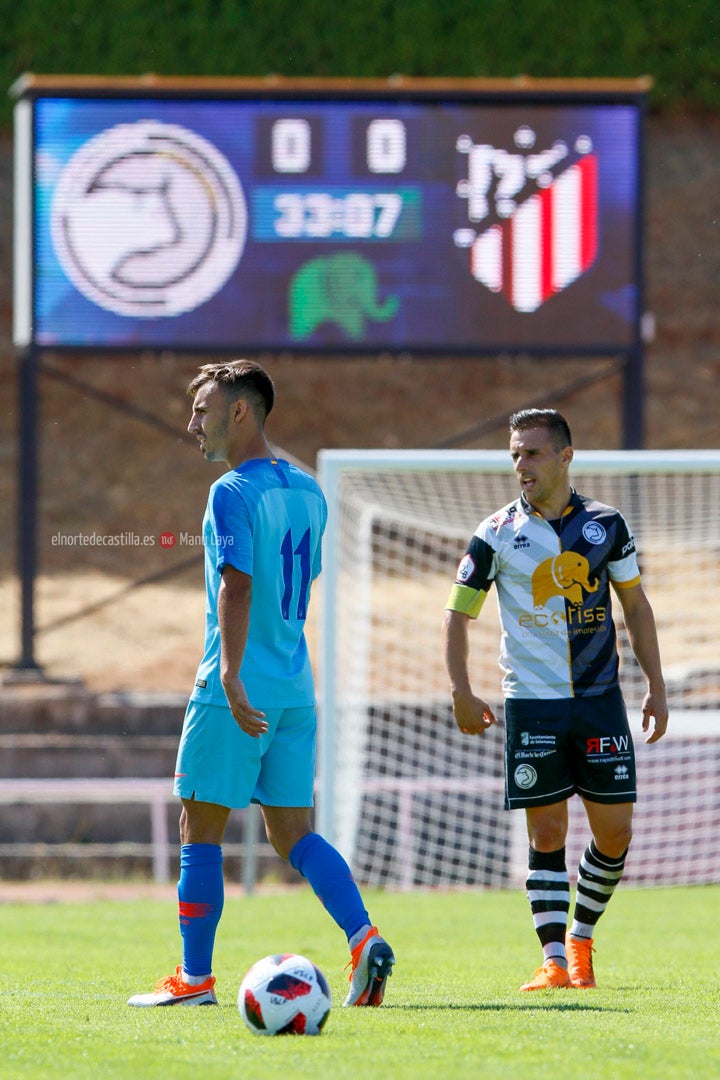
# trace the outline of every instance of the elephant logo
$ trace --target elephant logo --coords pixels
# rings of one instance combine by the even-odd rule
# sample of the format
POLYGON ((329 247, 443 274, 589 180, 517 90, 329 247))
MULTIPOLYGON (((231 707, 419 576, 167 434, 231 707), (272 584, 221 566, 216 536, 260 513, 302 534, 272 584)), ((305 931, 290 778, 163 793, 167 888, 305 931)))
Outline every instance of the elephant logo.
POLYGON ((340 326, 352 340, 361 340, 364 335, 366 319, 383 322, 393 318, 399 308, 399 297, 390 295, 382 304, 377 301, 378 282, 375 268, 369 260, 355 253, 347 252, 313 258, 302 266, 290 281, 289 300, 290 334, 295 339, 307 338, 322 322, 333 322, 340 326))
POLYGON ((543 607, 552 596, 563 596, 571 606, 578 607, 582 605, 584 592, 596 592, 598 583, 591 585, 589 581, 590 566, 587 558, 573 551, 565 551, 552 558, 546 559, 536 567, 532 577, 532 588, 534 607, 543 607))

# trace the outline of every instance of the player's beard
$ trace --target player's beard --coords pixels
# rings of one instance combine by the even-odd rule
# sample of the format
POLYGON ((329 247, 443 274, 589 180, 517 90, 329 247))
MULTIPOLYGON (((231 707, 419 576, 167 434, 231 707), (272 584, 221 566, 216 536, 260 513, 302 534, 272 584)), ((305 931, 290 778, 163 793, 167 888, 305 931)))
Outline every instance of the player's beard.
POLYGON ((207 461, 225 461, 226 459, 228 440, 228 434, 230 422, 230 409, 228 408, 227 415, 222 423, 218 422, 216 428, 211 433, 205 432, 205 440, 202 449, 204 456, 207 461))

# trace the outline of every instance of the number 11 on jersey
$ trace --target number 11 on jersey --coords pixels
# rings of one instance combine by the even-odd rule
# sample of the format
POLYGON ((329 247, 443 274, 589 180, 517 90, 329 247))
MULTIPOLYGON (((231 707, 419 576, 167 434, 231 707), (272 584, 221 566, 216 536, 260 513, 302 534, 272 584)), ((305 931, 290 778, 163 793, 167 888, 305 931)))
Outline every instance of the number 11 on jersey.
POLYGON ((311 567, 310 562, 310 530, 308 527, 296 547, 294 547, 292 533, 290 529, 286 532, 281 545, 281 555, 284 590, 282 600, 282 614, 284 619, 288 620, 292 617, 291 608, 293 597, 294 571, 295 559, 299 559, 300 577, 300 583, 297 598, 295 617, 299 622, 306 619, 309 595, 311 567))

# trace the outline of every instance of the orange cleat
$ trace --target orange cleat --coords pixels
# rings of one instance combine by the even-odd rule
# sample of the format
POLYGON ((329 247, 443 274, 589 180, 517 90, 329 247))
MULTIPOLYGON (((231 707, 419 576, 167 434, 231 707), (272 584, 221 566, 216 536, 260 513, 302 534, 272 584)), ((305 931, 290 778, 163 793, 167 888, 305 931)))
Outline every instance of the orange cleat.
POLYGON ((168 976, 158 981, 153 992, 145 994, 135 995, 128 1000, 127 1005, 143 1007, 183 1005, 188 1006, 218 1004, 214 991, 215 977, 210 975, 203 983, 196 985, 187 984, 182 977, 182 968, 179 964, 174 975, 168 976))
POLYGON ((547 960, 543 966, 537 969, 532 980, 520 987, 520 991, 528 991, 559 988, 567 988, 571 986, 569 972, 552 960, 547 960))
POLYGON ((593 939, 574 938, 568 934, 566 938, 566 953, 568 961, 568 969, 572 987, 585 989, 596 988, 596 983, 594 975, 592 955, 593 951, 593 939))
POLYGON ((387 978, 391 975, 395 959, 391 948, 379 934, 376 927, 371 927, 365 937, 351 952, 350 989, 342 1007, 357 1006, 378 1006, 382 1004, 387 978))

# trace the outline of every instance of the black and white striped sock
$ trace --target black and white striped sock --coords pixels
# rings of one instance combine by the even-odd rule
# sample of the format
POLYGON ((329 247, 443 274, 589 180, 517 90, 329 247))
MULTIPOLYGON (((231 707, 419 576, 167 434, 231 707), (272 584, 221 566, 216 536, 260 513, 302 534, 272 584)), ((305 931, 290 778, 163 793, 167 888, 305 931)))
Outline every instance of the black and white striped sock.
POLYGON ((534 928, 542 946, 544 962, 551 959, 566 969, 565 938, 570 899, 569 878, 565 861, 565 847, 550 853, 537 852, 531 847, 529 851, 529 870, 526 882, 526 890, 531 908, 534 928))
POLYGON ((622 878, 627 850, 618 858, 612 858, 601 853, 592 840, 580 861, 578 872, 576 901, 570 933, 573 937, 591 939, 595 925, 605 910, 616 887, 622 878))

